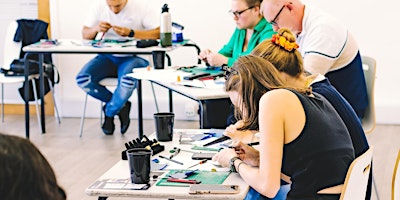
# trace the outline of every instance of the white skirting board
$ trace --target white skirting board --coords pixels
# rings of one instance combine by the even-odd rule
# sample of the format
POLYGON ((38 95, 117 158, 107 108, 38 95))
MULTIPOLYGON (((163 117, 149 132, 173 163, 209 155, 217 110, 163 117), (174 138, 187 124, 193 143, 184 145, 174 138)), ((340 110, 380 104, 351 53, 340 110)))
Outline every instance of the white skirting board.
MULTIPOLYGON (((189 99, 179 99, 174 95, 174 99, 173 110, 175 115, 175 119, 180 120, 198 120, 199 118, 197 111, 198 107, 197 102, 189 99), (196 110, 196 114, 193 116, 187 116, 186 111, 187 107, 196 110), (189 104, 191 106, 185 106, 189 104)), ((84 103, 83 101, 62 101, 61 113, 63 117, 81 117, 82 115, 84 103)), ((101 110, 100 102, 90 97, 89 96, 86 111, 86 118, 99 118, 101 110)), ((153 119, 153 114, 157 112, 155 104, 153 99, 143 99, 143 119, 153 119)), ((169 112, 169 107, 168 100, 164 99, 157 99, 160 112, 169 112)), ((137 111, 138 111, 136 99, 132 99, 132 105, 130 115, 131 119, 137 119, 137 111)))

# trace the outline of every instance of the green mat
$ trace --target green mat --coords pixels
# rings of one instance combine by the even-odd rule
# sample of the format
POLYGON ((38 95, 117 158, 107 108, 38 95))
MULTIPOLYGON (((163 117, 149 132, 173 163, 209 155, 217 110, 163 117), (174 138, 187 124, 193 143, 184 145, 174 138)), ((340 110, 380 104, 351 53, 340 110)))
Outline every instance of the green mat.
MULTIPOLYGON (((231 172, 220 172, 202 171, 198 171, 198 172, 194 174, 187 178, 185 179, 193 179, 199 181, 201 181, 201 184, 222 184, 231 172)), ((189 187, 191 184, 175 182, 168 182, 167 179, 168 179, 170 174, 174 174, 179 171, 186 172, 191 171, 193 170, 170 170, 170 172, 163 178, 156 183, 157 186, 170 186, 185 187, 189 187)))

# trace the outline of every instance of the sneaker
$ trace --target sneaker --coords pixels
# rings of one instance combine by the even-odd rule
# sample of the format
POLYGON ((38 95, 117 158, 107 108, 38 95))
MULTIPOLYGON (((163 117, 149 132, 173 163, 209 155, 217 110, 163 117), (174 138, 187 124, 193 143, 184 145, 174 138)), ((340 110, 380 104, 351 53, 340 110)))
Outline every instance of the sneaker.
POLYGON ((104 117, 104 122, 102 126, 102 130, 105 135, 112 135, 114 131, 115 127, 114 121, 114 117, 109 117, 105 115, 105 106, 103 107, 104 117))
POLYGON ((127 130, 130 124, 130 118, 131 102, 127 101, 118 114, 121 125, 121 134, 124 134, 127 130))

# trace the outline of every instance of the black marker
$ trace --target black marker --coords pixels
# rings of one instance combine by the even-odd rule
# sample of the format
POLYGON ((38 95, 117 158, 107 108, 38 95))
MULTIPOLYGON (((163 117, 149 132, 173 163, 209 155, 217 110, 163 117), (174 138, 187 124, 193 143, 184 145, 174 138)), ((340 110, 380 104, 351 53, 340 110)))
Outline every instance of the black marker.
POLYGON ((231 139, 227 136, 222 136, 222 137, 215 139, 215 140, 203 145, 204 147, 207 146, 208 146, 222 142, 231 139))
POLYGON ((259 143, 261 142, 259 142, 253 142, 246 145, 252 146, 261 144, 259 143))

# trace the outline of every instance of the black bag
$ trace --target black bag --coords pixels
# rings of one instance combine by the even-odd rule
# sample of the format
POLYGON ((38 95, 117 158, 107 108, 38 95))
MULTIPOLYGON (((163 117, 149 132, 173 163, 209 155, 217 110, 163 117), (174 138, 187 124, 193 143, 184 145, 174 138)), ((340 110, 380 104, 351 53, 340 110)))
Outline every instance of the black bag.
MULTIPOLYGON (((35 101, 35 98, 33 90, 33 81, 35 81, 35 83, 37 94, 37 98, 38 100, 41 99, 40 96, 39 91, 40 93, 40 82, 38 78, 33 78, 28 82, 29 88, 29 92, 28 101, 35 101)), ((50 86, 47 77, 44 77, 44 88, 45 96, 50 90, 50 86)), ((25 86, 26 88, 25 82, 24 82, 22 87, 18 89, 19 92, 22 98, 25 100, 25 86)))
MULTIPOLYGON (((43 63, 44 69, 44 81, 45 95, 50 91, 50 84, 52 87, 60 81, 60 77, 57 68, 52 64, 47 63, 43 63), (49 80, 51 81, 49 85, 49 80)), ((9 70, 3 69, 2 68, 2 72, 7 76, 24 76, 24 59, 14 59, 11 64, 9 70)), ((28 101, 35 101, 33 90, 33 80, 35 83, 38 99, 40 99, 39 93, 40 89, 39 78, 34 78, 29 81, 29 94, 28 101)), ((29 71, 29 75, 38 74, 39 72, 39 62, 34 60, 29 59, 28 62, 29 71)), ((25 82, 22 87, 18 89, 21 96, 25 101, 25 96, 24 92, 25 86, 25 82)))
MULTIPOLYGON (((60 76, 56 67, 52 64, 44 63, 44 72, 43 76, 44 80, 44 95, 46 95, 51 89, 52 86, 53 88, 55 84, 59 83, 60 79, 60 76), (50 86, 51 83, 51 88, 50 86)), ((29 84, 29 94, 28 101, 33 101, 35 100, 33 90, 33 83, 31 82, 35 81, 36 91, 38 92, 37 96, 39 101, 39 99, 41 99, 39 94, 40 90, 40 83, 39 78, 33 78, 28 82, 29 84)), ((25 81, 21 88, 18 89, 21 96, 25 101, 25 95, 24 90, 26 86, 25 85, 25 81)), ((33 69, 33 72, 37 70, 37 74, 39 70, 38 67, 37 69, 33 69)), ((31 75, 31 63, 28 65, 30 66, 30 70, 29 71, 31 75)), ((40 65, 36 64, 37 67, 40 65)))
POLYGON ((156 40, 152 39, 143 39, 145 40, 141 40, 137 41, 137 45, 136 43, 137 48, 145 48, 153 46, 156 46, 160 43, 156 40))

